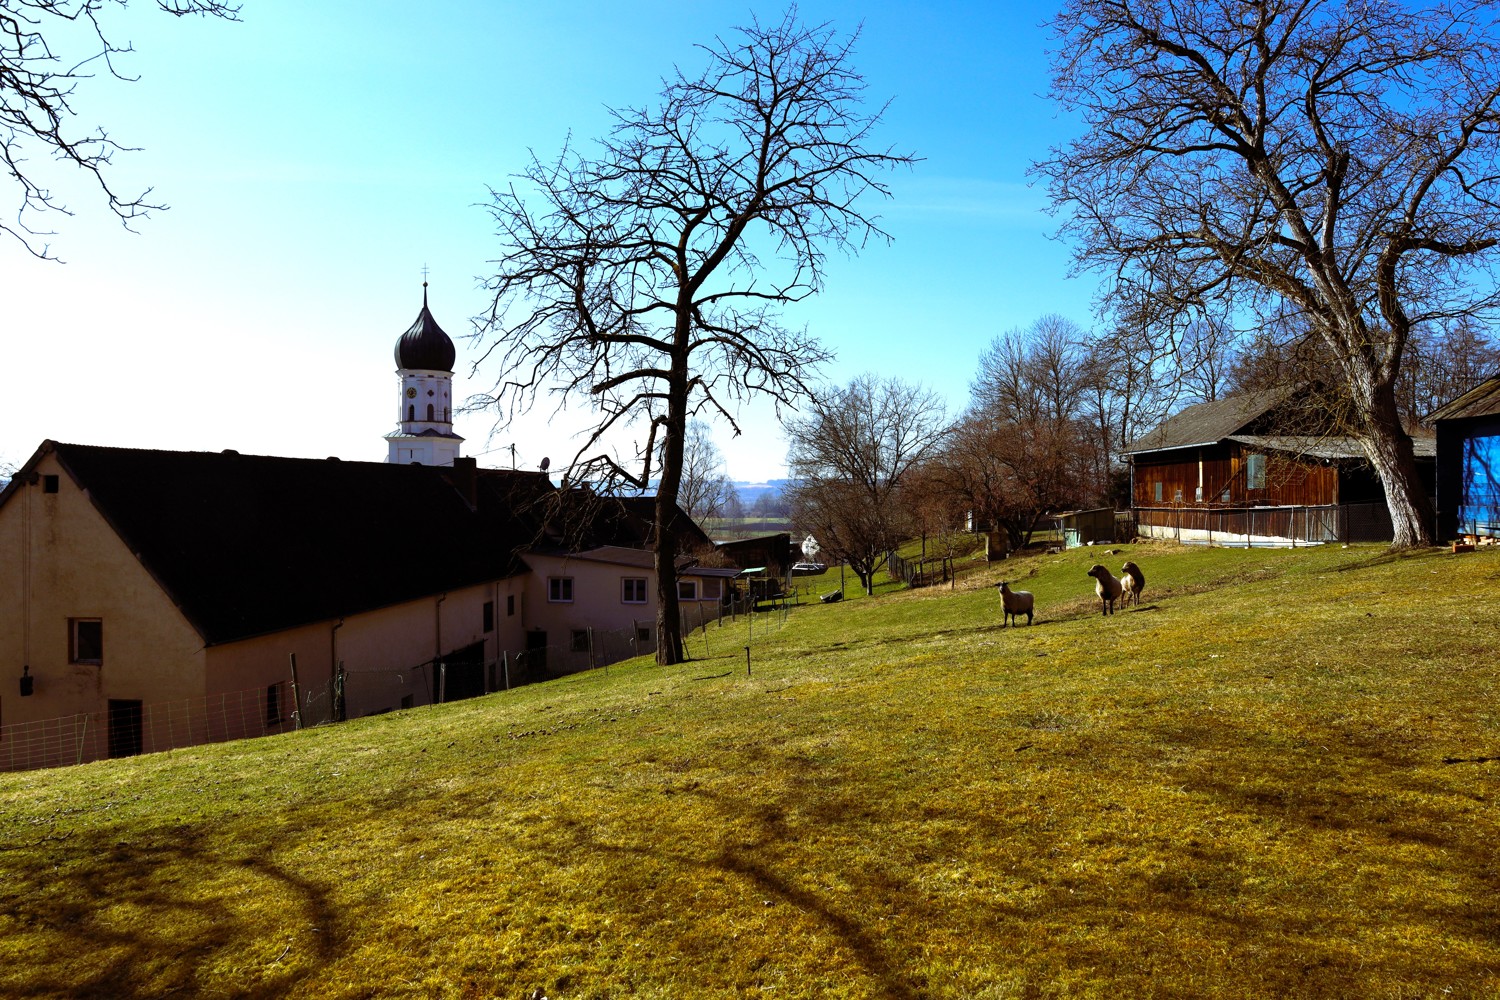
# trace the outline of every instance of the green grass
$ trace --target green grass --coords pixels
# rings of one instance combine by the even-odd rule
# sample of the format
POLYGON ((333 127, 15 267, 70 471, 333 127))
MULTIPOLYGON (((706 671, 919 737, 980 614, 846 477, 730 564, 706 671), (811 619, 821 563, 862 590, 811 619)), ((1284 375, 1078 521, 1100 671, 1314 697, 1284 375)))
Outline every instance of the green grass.
POLYGON ((0 996, 469 997, 797 997, 1493 997, 1500 994, 1500 714, 1493 593, 1500 584, 1500 553, 1388 555, 1375 547, 1302 551, 1191 550, 1141 544, 1125 547, 1149 577, 1143 606, 1102 618, 1084 573, 1098 549, 1012 560, 946 588, 799 607, 773 628, 759 617, 748 678, 741 622, 708 632, 710 657, 667 670, 641 662, 442 708, 404 712, 292 735, 8 777, 0 794, 0 996), (1037 625, 1003 630, 993 580, 1002 576, 1037 594, 1037 625))

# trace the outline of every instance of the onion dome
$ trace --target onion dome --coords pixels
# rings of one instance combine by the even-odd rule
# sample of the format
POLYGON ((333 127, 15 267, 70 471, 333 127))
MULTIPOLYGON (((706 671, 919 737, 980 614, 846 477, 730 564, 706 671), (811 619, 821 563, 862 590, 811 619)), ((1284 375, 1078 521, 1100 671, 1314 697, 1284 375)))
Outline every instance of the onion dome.
POLYGON ((452 372, 456 356, 455 345, 438 324, 428 309, 426 287, 424 281, 423 306, 415 322, 398 340, 395 347, 395 360, 399 369, 420 369, 434 371, 452 372))

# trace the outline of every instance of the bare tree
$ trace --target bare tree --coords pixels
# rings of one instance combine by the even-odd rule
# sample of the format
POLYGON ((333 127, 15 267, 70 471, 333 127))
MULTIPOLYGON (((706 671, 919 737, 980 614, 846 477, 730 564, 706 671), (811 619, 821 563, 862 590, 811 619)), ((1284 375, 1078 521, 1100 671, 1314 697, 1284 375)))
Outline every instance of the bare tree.
POLYGON ((1024 548, 1049 512, 1076 507, 1086 496, 1085 478, 1089 463, 1083 449, 1083 429, 1077 421, 999 421, 975 407, 960 420, 926 471, 929 481, 937 482, 950 499, 971 512, 978 521, 1005 531, 1011 548, 1024 548))
POLYGON ((1436 330, 1414 331, 1408 346, 1410 363, 1404 367, 1397 391, 1402 410, 1413 420, 1420 420, 1443 404, 1458 397, 1489 377, 1500 372, 1500 346, 1472 318, 1460 317, 1454 322, 1436 330))
POLYGON ((1113 396, 1104 348, 1109 342, 1091 339, 1078 325, 1057 316, 1045 316, 1025 330, 1014 330, 995 339, 981 354, 971 390, 971 405, 931 464, 928 477, 983 522, 1005 530, 1013 547, 1025 547, 1046 513, 1079 505, 1088 500, 1103 500, 1110 488, 1113 396))
POLYGON ((570 465, 572 478, 614 476, 644 487, 660 454, 655 561, 658 584, 658 663, 676 663, 683 657, 676 591, 677 525, 673 522, 681 488, 687 420, 696 413, 717 413, 738 433, 735 412, 742 399, 759 393, 784 406, 804 395, 808 376, 829 355, 815 339, 780 324, 779 309, 821 289, 827 251, 856 252, 870 239, 889 239, 862 206, 867 195, 889 196, 880 175, 913 159, 871 144, 883 110, 865 111, 863 78, 851 67, 852 38, 840 38, 829 24, 806 28, 792 11, 769 26, 756 22, 704 48, 709 66, 696 76, 677 75, 664 82, 659 104, 614 112, 615 129, 588 157, 568 148, 548 164, 534 158, 521 180, 535 191, 526 196, 515 186, 493 192, 492 215, 505 250, 488 285, 495 299, 480 334, 492 340, 485 358, 503 372, 489 399, 505 417, 530 407, 539 393, 554 391, 590 399, 599 420, 570 465), (645 438, 629 459, 597 451, 630 425, 645 438), (640 462, 638 475, 621 464, 640 462))
POLYGON ((917 385, 865 375, 815 398, 807 415, 788 421, 789 467, 794 481, 789 491, 793 517, 800 531, 810 531, 836 559, 849 563, 868 593, 873 593, 874 574, 885 561, 887 553, 904 541, 912 524, 901 494, 912 471, 935 451, 947 429, 943 402, 937 394, 917 385))
POLYGON ((682 510, 701 526, 708 520, 724 516, 732 499, 736 499, 735 489, 725 472, 723 456, 711 438, 708 425, 701 421, 691 420, 686 424, 686 439, 684 443, 682 477, 678 503, 682 510))
MULTIPOLYGON (((134 195, 121 194, 113 187, 106 171, 115 152, 131 150, 112 139, 104 129, 74 131, 74 102, 79 84, 103 73, 124 81, 132 80, 119 68, 119 57, 133 51, 129 44, 116 44, 105 24, 108 7, 126 7, 129 0, 5 0, 0 5, 0 162, 20 191, 12 218, 0 220, 0 231, 11 236, 36 257, 52 258, 51 247, 41 239, 54 234, 48 230, 33 228, 32 218, 50 213, 72 215, 35 170, 33 162, 53 160, 76 167, 97 185, 111 210, 125 225, 166 206, 148 201, 150 190, 134 195)), ((175 16, 206 15, 237 21, 239 7, 219 0, 155 0, 159 10, 175 16)))
POLYGON ((1034 168, 1049 181, 1053 204, 1069 211, 1062 231, 1075 240, 1078 263, 1153 289, 1153 303, 1168 315, 1218 306, 1257 310, 1285 304, 1300 314, 1334 357, 1356 433, 1385 488, 1398 547, 1431 541, 1430 505, 1421 486, 1394 392, 1412 328, 1493 309, 1498 297, 1489 273, 1500 228, 1500 173, 1496 164, 1500 61, 1495 5, 1475 0, 1423 5, 1323 0, 1250 0, 1235 4, 1178 3, 1173 0, 1066 0, 1056 22, 1053 95, 1086 120, 1086 133, 1034 168))

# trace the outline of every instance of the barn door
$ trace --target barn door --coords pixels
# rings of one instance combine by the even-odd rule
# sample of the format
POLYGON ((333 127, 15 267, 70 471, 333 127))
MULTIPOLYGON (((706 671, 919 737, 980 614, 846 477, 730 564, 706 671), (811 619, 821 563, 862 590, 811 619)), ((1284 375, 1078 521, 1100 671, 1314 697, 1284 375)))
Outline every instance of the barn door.
POLYGON ((139 755, 142 751, 142 727, 143 715, 142 700, 120 700, 110 699, 108 703, 108 757, 115 758, 139 755))

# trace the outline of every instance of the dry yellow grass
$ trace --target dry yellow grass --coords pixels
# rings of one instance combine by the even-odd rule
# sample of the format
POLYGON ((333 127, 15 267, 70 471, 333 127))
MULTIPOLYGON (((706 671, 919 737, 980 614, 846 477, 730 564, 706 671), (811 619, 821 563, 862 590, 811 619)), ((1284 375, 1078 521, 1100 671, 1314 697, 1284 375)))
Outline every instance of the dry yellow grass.
POLYGON ((719 655, 669 670, 641 663, 443 708, 406 712, 283 737, 7 777, 0 795, 0 993, 6 996, 471 997, 851 997, 1492 997, 1500 994, 1498 630, 1485 596, 1500 584, 1500 554, 1387 556, 1376 549, 1252 552, 1131 547, 1149 580, 1141 608, 1101 618, 1084 571, 1096 556, 1073 552, 1003 566, 1037 595, 1037 625, 1002 630, 998 596, 984 583, 796 609, 774 630, 757 623, 752 676, 745 677, 743 632, 716 628, 706 644, 719 655))

